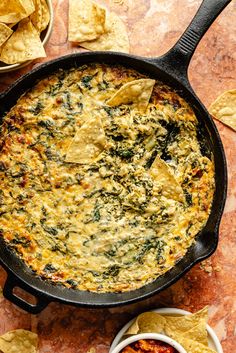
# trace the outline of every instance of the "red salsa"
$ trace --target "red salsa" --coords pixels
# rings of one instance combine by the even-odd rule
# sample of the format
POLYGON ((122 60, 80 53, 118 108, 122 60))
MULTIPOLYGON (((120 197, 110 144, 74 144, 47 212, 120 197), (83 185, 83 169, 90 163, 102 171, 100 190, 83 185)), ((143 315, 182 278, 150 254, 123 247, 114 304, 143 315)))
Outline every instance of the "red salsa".
POLYGON ((139 340, 135 342, 132 343, 124 348, 121 352, 122 353, 179 353, 178 351, 167 343, 161 341, 149 339, 144 339, 146 340, 139 340))

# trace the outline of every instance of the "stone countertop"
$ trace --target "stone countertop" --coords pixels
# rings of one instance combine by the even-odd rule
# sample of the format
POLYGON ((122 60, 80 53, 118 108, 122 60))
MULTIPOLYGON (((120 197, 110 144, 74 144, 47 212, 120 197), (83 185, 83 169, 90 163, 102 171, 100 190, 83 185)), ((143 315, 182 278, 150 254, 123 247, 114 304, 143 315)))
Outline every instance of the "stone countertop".
MULTIPOLYGON (((170 306, 195 311, 209 304, 209 322, 216 332, 222 344, 225 353, 235 352, 236 318, 236 196, 236 132, 216 121, 223 142, 227 158, 229 179, 228 195, 220 230, 220 239, 218 249, 211 258, 196 266, 175 284, 166 290, 150 299, 131 305, 117 308, 96 310, 75 308, 57 303, 52 303, 42 312, 36 316, 25 313, 9 302, 0 295, 0 335, 11 329, 21 328, 28 329, 38 333, 39 337, 39 353, 53 352, 60 353, 104 353, 108 352, 110 344, 116 333, 126 322, 137 314, 152 308, 170 306)), ((149 57, 158 56, 166 52, 176 41, 189 23, 200 4, 201 0, 122 0, 99 0, 99 2, 118 14, 126 22, 131 45, 130 53, 149 57)), ((236 2, 232 1, 214 23, 201 41, 192 59, 189 70, 189 78, 193 88, 206 107, 221 93, 226 90, 236 88, 236 2)), ((67 22, 68 0, 53 0, 55 18, 53 32, 46 47, 47 59, 39 60, 20 70, 0 76, 0 91, 4 90, 17 78, 42 62, 70 53, 80 50, 76 47, 71 45, 67 40, 67 22)), ((6 277, 4 270, 0 268, 0 284, 3 288, 6 277)))

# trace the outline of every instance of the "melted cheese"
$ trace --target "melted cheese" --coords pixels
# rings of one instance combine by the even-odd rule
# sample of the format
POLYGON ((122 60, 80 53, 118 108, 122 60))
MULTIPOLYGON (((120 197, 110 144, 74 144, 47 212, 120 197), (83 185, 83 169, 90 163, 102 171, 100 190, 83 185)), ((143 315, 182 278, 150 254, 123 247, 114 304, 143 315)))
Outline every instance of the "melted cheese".
POLYGON ((111 107, 107 103, 121 87, 135 80, 146 79, 144 75, 122 67, 92 64, 65 71, 60 71, 42 80, 20 98, 17 103, 4 118, 1 136, 0 170, 2 183, 0 198, 0 226, 2 236, 8 244, 36 274, 68 287, 99 292, 119 292, 133 290, 151 282, 174 266, 177 260, 183 257, 208 219, 214 192, 214 164, 208 157, 202 155, 197 137, 198 122, 193 112, 186 102, 168 87, 156 81, 149 103, 144 112, 129 104, 111 107))

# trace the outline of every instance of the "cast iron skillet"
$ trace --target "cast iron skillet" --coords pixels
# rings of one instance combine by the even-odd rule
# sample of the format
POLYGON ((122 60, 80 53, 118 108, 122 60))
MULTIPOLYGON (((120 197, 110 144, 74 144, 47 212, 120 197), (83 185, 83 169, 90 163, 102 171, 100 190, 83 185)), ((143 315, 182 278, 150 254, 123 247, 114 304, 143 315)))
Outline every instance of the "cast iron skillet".
POLYGON ((36 277, 24 263, 7 247, 2 238, 0 240, 0 262, 7 272, 8 276, 3 291, 5 297, 23 309, 31 313, 38 313, 52 301, 56 301, 85 307, 108 307, 131 303, 143 299, 161 291, 176 281, 195 264, 211 255, 217 248, 219 223, 222 215, 226 197, 227 181, 227 173, 225 157, 221 141, 216 128, 210 116, 191 88, 187 75, 188 65, 198 43, 208 28, 217 16, 231 0, 204 0, 193 20, 182 36, 171 50, 161 57, 148 59, 119 53, 107 52, 79 53, 66 56, 46 63, 17 80, 0 98, 0 117, 14 105, 21 94, 34 85, 37 80, 52 73, 59 68, 66 69, 92 62, 102 62, 110 64, 120 64, 137 70, 162 81, 178 91, 181 96, 192 105, 200 124, 199 138, 202 143, 202 153, 213 157, 215 163, 216 189, 213 202, 212 210, 207 223, 203 230, 198 234, 196 242, 182 259, 168 272, 151 283, 137 290, 121 293, 95 293, 70 289, 49 282, 36 277), (37 298, 37 303, 34 305, 24 300, 14 292, 14 287, 19 287, 29 292, 37 298))

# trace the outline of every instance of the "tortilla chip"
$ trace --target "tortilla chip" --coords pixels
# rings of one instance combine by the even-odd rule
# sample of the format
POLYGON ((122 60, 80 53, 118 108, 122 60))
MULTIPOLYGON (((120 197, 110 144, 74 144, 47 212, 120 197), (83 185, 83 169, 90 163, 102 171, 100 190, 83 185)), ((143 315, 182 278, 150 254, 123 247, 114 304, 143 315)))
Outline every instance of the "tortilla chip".
POLYGON ((211 105, 209 109, 210 114, 216 119, 217 119, 231 128, 236 131, 236 89, 232 90, 230 90, 225 92, 216 99, 211 105))
POLYGON ((199 325, 200 320, 201 321, 205 322, 205 326, 206 325, 208 316, 208 307, 204 307, 203 309, 193 314, 181 316, 173 316, 175 317, 170 316, 166 316, 167 321, 167 325, 165 329, 166 332, 176 332, 180 334, 182 334, 192 329, 197 325, 199 325))
POLYGON ((139 110, 143 112, 145 112, 149 102, 155 82, 155 80, 149 79, 140 79, 138 80, 134 80, 123 85, 106 103, 108 105, 114 107, 112 106, 117 106, 122 104, 126 104, 133 103, 134 106, 139 110))
POLYGON ((185 349, 188 353, 216 353, 216 351, 194 340, 189 339, 177 334, 175 334, 171 336, 171 337, 180 343, 185 349))
POLYGON ((207 318, 208 308, 206 307, 194 314, 189 315, 177 316, 161 315, 155 312, 147 312, 142 314, 138 316, 133 324, 129 328, 126 332, 125 335, 149 332, 162 333, 166 334, 170 337, 174 339, 178 342, 185 348, 188 353, 217 353, 208 347, 206 324, 207 324, 207 318))
POLYGON ((106 139, 100 117, 92 118, 85 122, 75 135, 73 140, 67 151, 65 161, 68 162, 82 164, 88 164, 94 161, 104 149, 106 145, 106 139))
MULTIPOLYGON (((184 202, 185 198, 184 197, 183 189, 175 178, 166 162, 162 160, 159 156, 157 156, 154 161, 149 171, 150 174, 154 181, 156 181, 157 186, 161 187, 163 191, 163 195, 168 198, 173 199, 180 202, 184 202)), ((180 319, 180 318, 173 318, 174 321, 173 326, 174 324, 176 319, 176 324, 178 324, 180 319)), ((154 183, 154 187, 155 189, 155 185, 154 183)))
POLYGON ((89 0, 69 0, 69 24, 68 37, 69 41, 76 42, 90 41, 96 39, 105 32, 105 26, 106 10, 89 0))
POLYGON ((40 32, 43 32, 41 31, 45 30, 49 23, 50 19, 50 14, 48 6, 46 0, 41 0, 42 16, 40 32))
POLYGON ((166 319, 162 316, 157 313, 153 312, 147 312, 138 316, 134 323, 128 329, 125 334, 128 335, 140 333, 154 332, 163 333, 164 327, 165 327, 166 319))
POLYGON ((0 23, 0 47, 4 44, 11 35, 13 32, 8 26, 3 23, 0 23))
POLYGON ((91 41, 81 41, 79 45, 84 48, 94 51, 99 50, 109 51, 113 51, 129 53, 129 40, 125 24, 123 22, 115 13, 111 13, 106 15, 106 21, 105 25, 107 31, 100 35, 98 39, 91 41))
POLYGON ((19 22, 15 22, 14 23, 10 23, 6 24, 8 25, 8 27, 12 28, 19 22))
POLYGON ((208 336, 206 328, 206 323, 205 319, 201 319, 203 320, 200 320, 199 324, 195 326, 191 329, 190 330, 185 332, 184 335, 186 338, 194 340, 206 346, 208 346, 208 340, 207 336, 208 336))
POLYGON ((34 5, 32 0, 14 0, 8 1, 10 0, 1 0, 0 3, 0 22, 9 23, 16 23, 23 19, 24 18, 29 16, 34 10, 34 5))
POLYGON ((9 64, 13 64, 27 61, 46 56, 44 48, 37 31, 34 27, 29 19, 25 19, 20 22, 16 31, 12 35, 8 41, 3 45, 0 57, 0 61, 9 64))
POLYGON ((0 350, 4 353, 35 353, 37 352, 38 340, 38 336, 37 334, 30 331, 25 330, 21 329, 17 329, 17 330, 10 331, 1 336, 0 337, 0 350))
POLYGON ((42 5, 41 0, 32 0, 34 1, 35 11, 31 14, 30 19, 32 23, 36 29, 39 33, 41 32, 42 16, 42 5))

